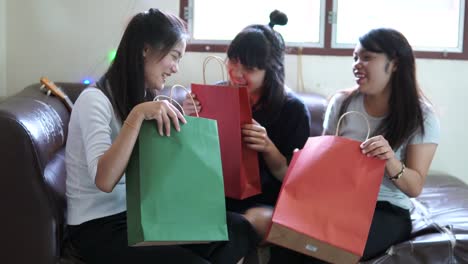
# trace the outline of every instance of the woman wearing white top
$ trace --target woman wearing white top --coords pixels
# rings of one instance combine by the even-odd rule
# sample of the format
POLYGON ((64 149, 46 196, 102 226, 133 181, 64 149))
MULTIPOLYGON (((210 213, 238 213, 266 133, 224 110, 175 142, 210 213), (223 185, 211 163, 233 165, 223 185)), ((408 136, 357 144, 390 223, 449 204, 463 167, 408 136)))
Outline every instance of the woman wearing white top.
POLYGON ((169 246, 129 247, 127 240, 125 179, 124 173, 139 133, 140 126, 144 120, 153 120, 160 134, 169 136, 181 129, 180 122, 186 122, 182 114, 172 105, 165 101, 149 101, 145 99, 154 89, 161 90, 167 78, 178 71, 179 62, 185 52, 188 35, 185 23, 178 17, 164 13, 157 9, 150 9, 149 11, 135 15, 129 23, 120 42, 115 59, 106 73, 99 81, 83 91, 77 100, 71 115, 66 151, 66 164, 67 172, 66 191, 68 207, 67 220, 71 243, 79 252, 87 263, 236 263, 255 247, 256 239, 255 232, 250 224, 242 216, 232 213, 226 214, 230 241, 193 246, 169 246))

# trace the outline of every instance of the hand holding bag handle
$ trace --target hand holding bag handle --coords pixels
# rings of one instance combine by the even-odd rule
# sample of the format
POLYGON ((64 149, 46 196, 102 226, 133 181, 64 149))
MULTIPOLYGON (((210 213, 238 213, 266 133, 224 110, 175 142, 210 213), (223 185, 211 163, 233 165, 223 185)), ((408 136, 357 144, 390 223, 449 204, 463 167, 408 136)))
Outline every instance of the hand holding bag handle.
POLYGON ((365 122, 366 120, 367 128, 368 128, 367 135, 365 140, 367 140, 369 138, 370 132, 370 126, 369 122, 367 118, 363 113, 356 111, 349 111, 341 115, 341 116, 338 121, 336 131, 335 136, 339 136, 339 130, 341 122, 344 117, 349 114, 357 114, 364 118, 365 122))
POLYGON ((211 55, 206 57, 203 63, 203 84, 206 84, 206 67, 209 62, 214 59, 215 60, 218 62, 221 68, 222 75, 222 79, 223 81, 227 81, 227 79, 225 77, 225 73, 226 69, 224 67, 224 62, 220 57, 211 55))
POLYGON ((370 133, 370 126, 366 116, 362 112, 350 111, 340 116, 337 123, 336 134, 309 138, 304 147, 293 159, 290 164, 277 201, 267 241, 277 244, 331 263, 357 263, 361 257, 365 247, 372 220, 385 166, 385 161, 366 157, 359 150, 360 141, 338 136, 341 122, 346 115, 353 113, 358 114, 365 118, 368 128, 367 139, 370 133), (310 177, 310 175, 326 175, 326 177, 310 177), (346 215, 346 221, 342 220, 346 215))
MULTIPOLYGON (((163 95, 159 95, 154 98, 153 101, 159 101, 160 98, 164 98, 169 100, 171 103, 175 103, 181 110, 183 115, 186 115, 184 111, 182 106, 174 99, 173 98, 172 93, 173 95, 173 89, 177 87, 179 87, 185 90, 190 97, 193 104, 195 106, 196 106, 194 99, 189 90, 183 86, 179 84, 176 84, 171 87, 169 96, 163 95)), ((198 111, 197 111, 196 107, 195 108, 195 112, 197 117, 199 117, 198 111)))

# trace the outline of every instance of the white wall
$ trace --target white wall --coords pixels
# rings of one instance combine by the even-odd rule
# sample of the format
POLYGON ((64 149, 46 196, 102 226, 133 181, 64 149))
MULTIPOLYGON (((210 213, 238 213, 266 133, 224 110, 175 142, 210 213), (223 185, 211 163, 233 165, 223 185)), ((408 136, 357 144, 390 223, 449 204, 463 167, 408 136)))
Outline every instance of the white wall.
POLYGON ((1 98, 7 95, 6 86, 7 81, 6 80, 6 65, 7 61, 6 54, 7 54, 6 49, 6 15, 6 11, 7 7, 6 4, 6 0, 0 0, 0 98, 1 98))
POLYGON ((129 19, 137 12, 144 11, 151 7, 156 7, 178 14, 178 1, 164 1, 130 0, 121 1, 103 0, 98 1, 86 0, 77 1, 67 0, 23 0, 19 1, 8 1, 7 24, 7 38, 8 53, 7 58, 8 94, 12 94, 32 83, 38 82, 40 77, 44 75, 52 80, 79 81, 83 78, 99 76, 108 66, 107 57, 109 51, 116 49, 122 33, 129 19))
MULTIPOLYGON (((7 66, 7 86, 10 90, 0 90, 0 93, 13 94, 27 85, 38 81, 43 74, 53 80, 68 81, 78 81, 87 76, 98 78, 107 67, 107 52, 117 46, 127 20, 136 12, 152 7, 157 7, 176 14, 179 12, 179 1, 156 1, 138 0, 118 1, 104 0, 98 1, 84 0, 80 1, 48 0, 37 1, 33 0, 8 1, 7 11, 0 11, 0 41, 2 38, 2 15, 7 12, 6 26, 7 66)), ((418 59, 417 64, 420 83, 425 92, 436 106, 440 117, 442 128, 442 138, 431 169, 450 173, 468 182, 468 166, 463 153, 468 147, 468 141, 464 136, 468 130, 468 125, 465 119, 468 114, 468 105, 463 98, 468 97, 468 61, 454 61, 418 59)), ((315 56, 303 56, 305 89, 329 96, 337 90, 353 86, 351 71, 351 57, 315 56)), ((202 83, 202 60, 208 53, 187 53, 181 62, 180 73, 174 76, 169 82, 187 85, 193 82, 202 83)), ((288 55, 286 59, 287 83, 292 88, 296 88, 296 56, 288 55)), ((210 67, 207 78, 210 83, 220 78, 219 69, 210 67)), ((0 9, 6 5, 0 0, 0 9)), ((0 74, 0 85, 3 78, 0 74)), ((0 57, 2 49, 0 43, 0 57)), ((221 56, 225 54, 215 54, 221 56)))

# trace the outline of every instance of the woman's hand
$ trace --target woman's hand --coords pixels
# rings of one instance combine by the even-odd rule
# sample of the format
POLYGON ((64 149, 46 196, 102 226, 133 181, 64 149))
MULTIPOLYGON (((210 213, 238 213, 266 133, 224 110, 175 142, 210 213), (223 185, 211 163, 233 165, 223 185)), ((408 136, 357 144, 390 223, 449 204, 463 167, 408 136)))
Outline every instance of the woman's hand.
POLYGON ((364 142, 360 145, 363 154, 367 155, 369 157, 374 157, 378 158, 382 160, 387 160, 392 159, 395 155, 394 151, 393 150, 386 139, 383 136, 379 135, 370 138, 364 142))
POLYGON ((273 142, 268 137, 266 129, 253 119, 252 120, 253 124, 246 124, 242 126, 242 132, 243 140, 249 148, 256 151, 261 153, 265 161, 268 168, 274 177, 281 181, 282 181, 284 177, 287 170, 287 161, 285 157, 277 148, 273 142))
POLYGON ((199 113, 201 109, 201 105, 199 101, 196 99, 196 95, 193 93, 191 93, 192 96, 195 103, 195 107, 194 105, 189 94, 186 95, 186 99, 183 102, 182 106, 186 115, 190 115, 195 113, 197 112, 199 113))
POLYGON ((252 118, 252 124, 246 124, 242 126, 242 130, 243 140, 249 148, 259 152, 266 152, 270 151, 270 146, 271 148, 272 143, 267 134, 267 130, 252 118))
POLYGON ((156 120, 159 134, 163 137, 163 130, 165 131, 167 136, 170 136, 171 125, 171 121, 177 131, 180 131, 180 127, 179 120, 184 123, 186 123, 185 119, 181 112, 173 105, 169 101, 165 100, 158 101, 146 102, 137 105, 131 112, 135 111, 142 117, 141 121, 146 120, 156 120))

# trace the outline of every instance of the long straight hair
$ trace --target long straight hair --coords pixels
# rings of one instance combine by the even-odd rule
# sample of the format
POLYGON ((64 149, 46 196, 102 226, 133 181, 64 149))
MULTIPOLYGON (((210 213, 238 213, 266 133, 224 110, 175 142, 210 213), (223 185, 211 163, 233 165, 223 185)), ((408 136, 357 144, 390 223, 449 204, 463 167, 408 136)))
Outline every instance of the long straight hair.
POLYGON ((110 91, 104 89, 107 85, 101 85, 100 89, 107 95, 114 106, 119 117, 123 120, 127 117, 132 108, 138 104, 145 101, 145 97, 146 93, 151 91, 145 91, 145 80, 143 52, 145 45, 148 45, 158 52, 160 60, 165 57, 176 44, 185 39, 188 39, 188 34, 185 22, 176 16, 171 14, 167 14, 157 9, 152 8, 145 12, 135 15, 129 23, 122 37, 114 60, 105 74, 103 79, 109 83, 110 87, 110 91))
MULTIPOLYGON (((385 28, 378 28, 370 31, 358 39, 363 48, 371 52, 382 53, 386 55, 389 60, 395 61, 396 65, 396 69, 393 73, 390 80, 391 93, 388 103, 389 110, 388 114, 376 130, 375 135, 381 134, 386 138, 393 149, 400 147, 419 127, 424 135, 424 120, 421 105, 423 99, 423 95, 417 83, 415 60, 412 48, 406 38, 399 32, 393 29, 385 28)), ((345 112, 352 98, 357 95, 358 91, 357 89, 349 93, 343 102, 340 111, 340 116, 345 112)))

